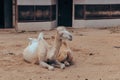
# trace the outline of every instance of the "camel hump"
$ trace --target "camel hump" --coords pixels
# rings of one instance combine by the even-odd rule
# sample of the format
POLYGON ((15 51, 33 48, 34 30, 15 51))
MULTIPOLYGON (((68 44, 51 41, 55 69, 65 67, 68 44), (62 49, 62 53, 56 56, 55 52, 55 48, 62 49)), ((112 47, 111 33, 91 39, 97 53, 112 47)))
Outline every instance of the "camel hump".
POLYGON ((43 32, 40 32, 38 38, 38 40, 43 40, 44 35, 43 32))

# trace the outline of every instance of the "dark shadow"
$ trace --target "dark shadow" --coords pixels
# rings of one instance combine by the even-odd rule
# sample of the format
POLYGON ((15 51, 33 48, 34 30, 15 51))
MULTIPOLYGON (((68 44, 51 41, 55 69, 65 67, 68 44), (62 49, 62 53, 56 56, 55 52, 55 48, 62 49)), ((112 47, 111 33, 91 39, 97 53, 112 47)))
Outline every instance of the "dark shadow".
POLYGON ((120 49, 120 46, 114 46, 114 48, 120 49))

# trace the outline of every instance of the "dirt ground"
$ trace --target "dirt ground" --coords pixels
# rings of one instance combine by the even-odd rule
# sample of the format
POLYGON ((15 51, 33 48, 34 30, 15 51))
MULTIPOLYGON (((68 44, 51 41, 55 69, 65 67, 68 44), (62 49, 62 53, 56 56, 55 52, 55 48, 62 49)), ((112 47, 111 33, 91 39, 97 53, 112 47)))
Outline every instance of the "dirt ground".
MULTIPOLYGON (((108 29, 69 29, 71 33, 72 33, 74 37, 72 42, 69 42, 70 46, 73 51, 74 59, 75 64, 69 67, 67 67, 63 70, 57 68, 56 67, 54 71, 50 71, 39 66, 40 65, 30 64, 23 61, 22 55, 23 49, 27 46, 29 37, 34 37, 36 38, 38 36, 39 32, 27 32, 17 33, 13 30, 0 30, 0 80, 120 80, 120 35, 119 31, 116 31, 108 29)), ((51 42, 50 40, 51 36, 55 35, 55 30, 50 30, 52 31, 43 31, 45 34, 45 38, 49 43, 51 42)))

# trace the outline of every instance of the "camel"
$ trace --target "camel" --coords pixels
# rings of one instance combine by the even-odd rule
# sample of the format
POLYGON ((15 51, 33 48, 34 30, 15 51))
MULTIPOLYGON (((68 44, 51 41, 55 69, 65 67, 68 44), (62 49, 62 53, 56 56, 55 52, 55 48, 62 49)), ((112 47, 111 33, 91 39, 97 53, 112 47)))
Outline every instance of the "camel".
POLYGON ((37 60, 35 61, 40 63, 38 64, 45 68, 48 68, 50 70, 54 70, 54 66, 53 66, 47 63, 51 62, 50 63, 52 62, 53 64, 53 62, 58 65, 59 65, 61 69, 64 69, 65 68, 65 64, 62 63, 57 60, 57 55, 58 57, 59 52, 62 42, 62 40, 70 40, 70 41, 72 40, 72 36, 70 32, 69 32, 63 27, 58 27, 57 30, 55 40, 53 46, 51 46, 45 41, 43 37, 43 33, 40 33, 38 39, 36 39, 35 43, 33 38, 33 42, 32 40, 33 43, 29 45, 28 46, 24 51, 23 53, 23 57, 26 61, 31 62, 33 60, 37 60), (29 54, 31 53, 29 49, 31 49, 32 46, 34 48, 32 45, 34 45, 36 42, 36 47, 35 47, 34 51, 31 56, 33 57, 30 57, 29 54), (31 58, 28 58, 29 57, 31 58))

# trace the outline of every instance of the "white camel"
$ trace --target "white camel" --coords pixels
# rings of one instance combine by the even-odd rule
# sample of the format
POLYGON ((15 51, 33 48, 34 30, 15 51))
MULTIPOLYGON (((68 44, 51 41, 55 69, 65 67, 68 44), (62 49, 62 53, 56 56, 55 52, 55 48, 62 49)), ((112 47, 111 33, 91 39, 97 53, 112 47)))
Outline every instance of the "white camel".
POLYGON ((23 55, 24 59, 29 62, 31 62, 35 60, 43 67, 50 69, 48 70, 53 70, 54 68, 54 66, 48 64, 47 62, 54 62, 54 63, 59 65, 61 69, 64 69, 65 68, 65 64, 62 63, 57 60, 57 55, 58 57, 59 52, 62 42, 62 40, 67 40, 65 39, 70 40, 72 40, 72 36, 71 33, 70 33, 63 27, 58 27, 57 29, 57 33, 55 39, 54 44, 53 46, 49 46, 49 44, 43 39, 43 35, 41 32, 38 38, 37 40, 36 38, 35 42, 33 38, 32 41, 31 45, 30 43, 29 46, 24 50, 23 55), (35 49, 32 49, 35 51, 31 52, 30 50, 32 47, 34 48, 33 46, 35 46, 35 49), (33 55, 28 55, 31 53, 33 55))

